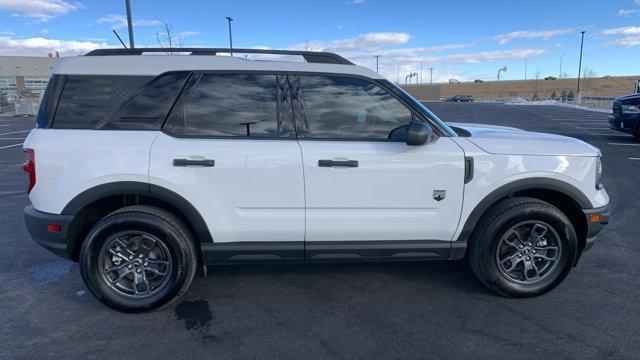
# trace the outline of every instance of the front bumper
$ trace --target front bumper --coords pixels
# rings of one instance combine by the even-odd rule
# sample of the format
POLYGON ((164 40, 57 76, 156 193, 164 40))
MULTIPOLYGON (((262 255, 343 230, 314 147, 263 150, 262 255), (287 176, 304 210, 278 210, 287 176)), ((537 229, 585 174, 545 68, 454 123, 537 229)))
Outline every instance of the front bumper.
POLYGON ((28 230, 33 239, 39 244, 51 252, 68 260, 71 256, 68 251, 67 234, 74 215, 63 215, 46 213, 36 210, 33 206, 29 205, 24 210, 25 223, 28 230), (51 231, 49 225, 59 226, 60 231, 51 231))
POLYGON ((609 222, 610 214, 610 209, 609 205, 605 205, 607 206, 593 209, 584 209, 583 211, 585 215, 587 223, 587 231, 585 247, 584 246, 583 252, 589 250, 593 245, 598 235, 602 230, 609 222))
POLYGON ((640 116, 634 115, 612 114, 608 115, 609 128, 618 131, 633 134, 638 125, 640 121, 640 116))

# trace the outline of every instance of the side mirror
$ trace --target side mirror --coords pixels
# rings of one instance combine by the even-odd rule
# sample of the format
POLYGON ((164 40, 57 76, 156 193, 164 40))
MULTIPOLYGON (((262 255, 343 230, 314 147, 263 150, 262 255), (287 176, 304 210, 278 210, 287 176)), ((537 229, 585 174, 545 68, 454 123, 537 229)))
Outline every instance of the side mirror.
POLYGON ((419 146, 424 145, 433 141, 434 139, 434 134, 432 129, 429 125, 422 121, 416 120, 412 120, 408 126, 406 140, 406 144, 412 146, 419 146))

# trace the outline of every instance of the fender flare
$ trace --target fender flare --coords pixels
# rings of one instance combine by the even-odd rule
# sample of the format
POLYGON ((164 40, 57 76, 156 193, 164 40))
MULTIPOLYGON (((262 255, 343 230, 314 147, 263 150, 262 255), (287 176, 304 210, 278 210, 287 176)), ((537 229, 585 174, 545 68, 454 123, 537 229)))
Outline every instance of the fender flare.
POLYGON ((118 182, 108 183, 89 188, 76 196, 64 207, 61 214, 65 215, 74 215, 86 206, 96 201, 110 196, 125 195, 141 195, 160 200, 169 204, 174 207, 184 215, 190 223, 195 233, 196 238, 201 242, 213 242, 211 234, 202 216, 194 206, 180 195, 163 187, 156 185, 147 183, 131 181, 122 181, 118 182))
POLYGON ((470 237, 477 224, 488 209, 502 199, 516 192, 527 190, 549 190, 563 193, 571 198, 583 209, 589 209, 594 208, 586 195, 573 185, 562 181, 550 178, 526 178, 509 183, 498 188, 493 191, 477 204, 466 220, 463 228, 460 234, 456 240, 458 242, 466 242, 470 237))

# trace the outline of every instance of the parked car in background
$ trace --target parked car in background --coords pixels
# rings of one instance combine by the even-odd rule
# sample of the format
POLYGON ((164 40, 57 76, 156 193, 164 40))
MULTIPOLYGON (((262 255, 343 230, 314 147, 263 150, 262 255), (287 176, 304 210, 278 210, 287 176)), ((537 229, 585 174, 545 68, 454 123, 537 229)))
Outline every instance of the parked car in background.
POLYGON ((640 140, 640 94, 636 93, 620 97, 614 100, 612 107, 612 114, 609 115, 609 126, 611 129, 631 134, 640 140))
POLYGON ((473 100, 472 96, 470 95, 453 95, 455 96, 451 96, 446 99, 447 102, 472 102, 473 100))
POLYGON ((553 76, 548 76, 543 79, 545 80, 557 80, 557 78, 553 76))

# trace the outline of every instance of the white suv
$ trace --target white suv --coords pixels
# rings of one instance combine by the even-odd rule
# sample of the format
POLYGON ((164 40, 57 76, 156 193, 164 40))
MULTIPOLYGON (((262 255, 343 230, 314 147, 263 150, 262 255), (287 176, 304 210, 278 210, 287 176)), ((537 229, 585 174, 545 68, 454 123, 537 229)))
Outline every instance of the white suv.
POLYGON ((608 196, 601 183, 600 150, 576 139, 503 127, 446 125, 414 98, 377 74, 332 53, 233 49, 235 53, 251 54, 254 59, 215 55, 230 49, 179 49, 181 55, 165 55, 166 49, 107 49, 60 60, 48 85, 34 129, 24 143, 31 204, 25 210, 26 224, 34 240, 58 255, 80 262, 81 273, 90 291, 105 304, 121 311, 136 312, 158 308, 186 291, 199 266, 236 263, 456 259, 466 257, 478 278, 496 293, 507 296, 531 296, 544 293, 560 283, 608 220, 608 196), (304 57, 305 62, 281 61, 285 55, 304 57))

